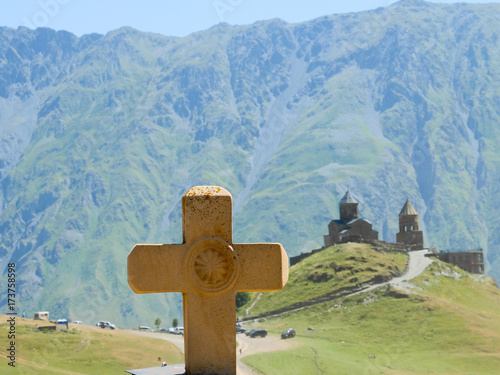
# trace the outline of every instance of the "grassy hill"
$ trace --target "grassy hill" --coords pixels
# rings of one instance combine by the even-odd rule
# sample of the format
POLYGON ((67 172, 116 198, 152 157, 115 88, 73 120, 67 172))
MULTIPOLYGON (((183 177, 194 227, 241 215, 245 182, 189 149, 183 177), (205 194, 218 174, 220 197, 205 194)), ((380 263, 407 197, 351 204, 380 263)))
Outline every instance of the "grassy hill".
MULTIPOLYGON (((500 367, 500 291, 494 281, 486 276, 472 275, 446 263, 435 261, 425 272, 411 282, 411 292, 398 291, 388 286, 354 296, 327 302, 270 318, 252 322, 248 327, 265 327, 273 334, 278 335, 290 326, 296 329, 298 347, 286 352, 275 352, 245 357, 245 362, 264 374, 491 374, 497 374, 500 367)), ((309 265, 299 264, 291 268, 290 280, 304 280, 316 266, 328 264, 332 251, 317 254, 307 259, 309 265)), ((273 310, 275 306, 268 298, 258 301, 259 311, 273 310)), ((364 268, 372 265, 376 257, 365 257, 369 261, 357 265, 364 268)), ((289 290, 301 287, 294 285, 289 290)))
POLYGON ((333 294, 345 288, 372 281, 376 278, 384 278, 397 276, 405 269, 407 257, 405 254, 388 254, 372 250, 368 245, 353 243, 349 243, 328 248, 311 256, 291 267, 289 279, 283 291, 268 293, 253 293, 249 302, 239 310, 241 317, 258 315, 266 312, 280 309, 298 303, 333 294), (258 297, 258 302, 254 303, 258 297))
MULTIPOLYGON (((70 324, 69 331, 40 331, 35 327, 42 322, 29 319, 16 318, 16 366, 11 373, 20 374, 46 375, 63 374, 79 375, 84 374, 119 374, 128 369, 159 366, 157 357, 160 357, 169 364, 184 362, 184 355, 172 344, 163 340, 137 336, 119 330, 113 331, 105 330, 95 327, 70 324)), ((5 344, 0 351, 3 359, 2 368, 2 373, 8 373, 6 355, 7 348, 5 344)), ((1 332, 8 332, 7 323, 1 323, 0 328, 1 332)), ((1 321, 6 322, 8 318, 4 317, 1 321)))

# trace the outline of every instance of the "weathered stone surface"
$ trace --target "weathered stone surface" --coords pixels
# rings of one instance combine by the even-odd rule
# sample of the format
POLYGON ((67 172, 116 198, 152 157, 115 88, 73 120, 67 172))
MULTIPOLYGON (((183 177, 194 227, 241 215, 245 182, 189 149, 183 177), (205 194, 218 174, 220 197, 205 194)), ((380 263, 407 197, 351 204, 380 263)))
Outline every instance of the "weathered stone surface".
POLYGON ((399 223, 400 231, 396 235, 396 239, 397 243, 402 243, 407 245, 411 245, 417 249, 424 249, 423 236, 423 232, 419 230, 418 219, 418 214, 408 199, 399 214, 399 223))
POLYGON ((232 244, 232 198, 228 190, 215 186, 197 186, 186 192, 182 199, 183 217, 183 244, 173 245, 136 245, 128 256, 128 282, 134 293, 182 292, 184 305, 185 352, 186 370, 188 374, 236 374, 236 335, 235 292, 240 291, 267 291, 282 290, 288 278, 288 259, 285 251, 280 244, 265 243, 249 244, 232 244))

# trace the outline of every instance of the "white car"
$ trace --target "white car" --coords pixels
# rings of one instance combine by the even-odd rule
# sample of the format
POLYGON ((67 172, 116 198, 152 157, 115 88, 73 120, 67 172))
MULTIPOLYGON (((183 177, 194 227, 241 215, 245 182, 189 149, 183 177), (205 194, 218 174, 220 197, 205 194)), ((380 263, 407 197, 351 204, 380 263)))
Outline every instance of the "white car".
POLYGON ((108 329, 114 330, 116 327, 115 325, 105 321, 102 321, 98 323, 98 326, 103 329, 109 328, 108 329))
POLYGON ((183 335, 184 333, 184 328, 182 327, 178 327, 174 328, 173 332, 171 332, 172 334, 179 335, 183 335))

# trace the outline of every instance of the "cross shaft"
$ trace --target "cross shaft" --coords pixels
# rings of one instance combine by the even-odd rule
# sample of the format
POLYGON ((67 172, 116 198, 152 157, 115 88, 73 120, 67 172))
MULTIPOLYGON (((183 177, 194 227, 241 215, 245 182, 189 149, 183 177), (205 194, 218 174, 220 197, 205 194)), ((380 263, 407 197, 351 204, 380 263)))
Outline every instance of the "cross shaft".
POLYGON ((182 198, 183 218, 183 244, 165 245, 136 245, 128 256, 128 282, 134 293, 183 292, 186 370, 188 374, 236 374, 235 292, 240 291, 270 291, 282 289, 288 278, 288 258, 282 246, 276 243, 232 244, 232 197, 226 189, 214 186, 193 187, 182 198))

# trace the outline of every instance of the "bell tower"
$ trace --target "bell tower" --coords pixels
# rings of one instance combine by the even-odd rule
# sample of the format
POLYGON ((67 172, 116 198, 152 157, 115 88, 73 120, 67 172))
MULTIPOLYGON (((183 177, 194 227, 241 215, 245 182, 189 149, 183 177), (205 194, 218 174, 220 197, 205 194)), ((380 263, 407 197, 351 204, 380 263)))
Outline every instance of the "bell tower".
POLYGON ((412 205, 409 200, 407 200, 399 215, 399 232, 396 236, 396 241, 399 243, 403 243, 407 245, 412 245, 419 249, 423 249, 423 232, 419 230, 418 221, 418 215, 416 211, 412 205))

